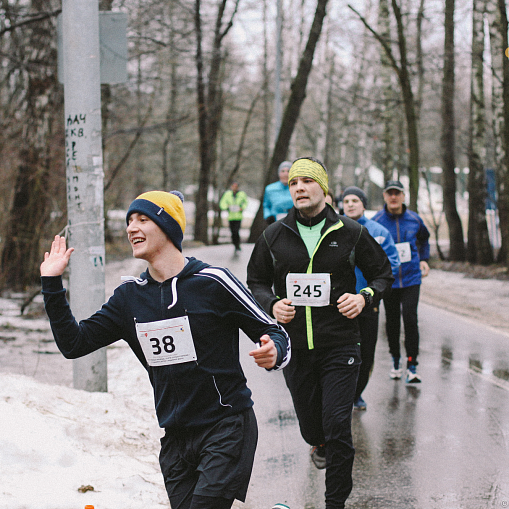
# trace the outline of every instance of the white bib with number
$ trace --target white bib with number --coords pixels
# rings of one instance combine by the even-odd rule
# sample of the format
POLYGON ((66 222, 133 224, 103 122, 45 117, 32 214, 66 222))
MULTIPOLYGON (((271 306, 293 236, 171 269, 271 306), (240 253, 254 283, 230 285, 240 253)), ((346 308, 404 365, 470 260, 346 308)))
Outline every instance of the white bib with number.
POLYGON ((399 256, 401 264, 402 263, 410 262, 412 257, 410 243, 408 242, 404 242, 400 243, 395 243, 399 256))
POLYGON ((229 212, 234 213, 240 212, 240 207, 239 205, 232 204, 229 208, 229 212))
POLYGON ((181 317, 145 323, 136 323, 137 335, 147 361, 149 366, 159 366, 175 364, 193 361, 197 359, 196 353, 190 327, 188 316, 181 317))
POLYGON ((329 305, 330 297, 330 273, 315 273, 311 274, 295 273, 289 273, 286 278, 287 298, 292 301, 292 305, 318 307, 329 305))

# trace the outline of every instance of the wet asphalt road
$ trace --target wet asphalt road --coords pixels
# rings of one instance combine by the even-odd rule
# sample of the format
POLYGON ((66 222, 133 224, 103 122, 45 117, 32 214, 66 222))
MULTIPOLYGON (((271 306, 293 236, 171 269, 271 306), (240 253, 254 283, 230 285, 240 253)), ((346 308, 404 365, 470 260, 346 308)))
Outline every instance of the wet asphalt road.
MULTIPOLYGON (((509 337, 484 326, 436 307, 421 303, 419 309, 421 348, 419 372, 423 379, 422 385, 409 387, 403 382, 389 379, 390 358, 385 337, 382 311, 376 361, 373 375, 363 396, 369 406, 366 412, 354 412, 353 427, 356 456, 354 466, 354 488, 346 507, 360 509, 472 509, 509 507, 509 337)), ((242 341, 244 367, 253 396, 260 431, 259 442, 251 484, 245 505, 246 509, 267 509, 277 502, 285 503, 292 509, 324 509, 324 471, 316 470, 309 458, 309 448, 301 437, 289 394, 281 372, 268 373, 256 368, 246 353, 252 348, 250 340, 242 341)), ((239 256, 234 256, 232 246, 222 246, 189 249, 187 253, 210 263, 227 266, 243 283, 251 246, 245 244, 239 256)))

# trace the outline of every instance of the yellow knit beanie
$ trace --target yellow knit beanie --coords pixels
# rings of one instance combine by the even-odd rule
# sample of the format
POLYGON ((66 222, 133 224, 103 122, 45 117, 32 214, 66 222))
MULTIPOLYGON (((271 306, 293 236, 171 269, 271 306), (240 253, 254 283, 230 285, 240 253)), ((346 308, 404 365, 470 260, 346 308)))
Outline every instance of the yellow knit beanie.
POLYGON ((126 215, 126 222, 129 223, 129 218, 132 213, 136 212, 145 215, 155 222, 166 234, 175 246, 182 252, 182 241, 186 226, 186 219, 183 205, 184 197, 179 191, 163 192, 165 191, 151 191, 140 194, 131 204, 126 215))

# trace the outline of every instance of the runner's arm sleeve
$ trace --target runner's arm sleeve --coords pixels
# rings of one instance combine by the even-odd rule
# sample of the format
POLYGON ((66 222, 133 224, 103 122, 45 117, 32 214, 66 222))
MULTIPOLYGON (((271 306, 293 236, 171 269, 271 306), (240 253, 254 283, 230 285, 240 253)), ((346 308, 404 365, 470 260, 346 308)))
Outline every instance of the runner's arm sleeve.
POLYGON ((392 236, 388 230, 386 230, 385 238, 381 245, 382 249, 384 250, 388 257, 391 267, 393 276, 396 277, 398 274, 400 265, 401 265, 398 252, 396 247, 392 236))
POLYGON ((230 204, 229 201, 229 195, 228 191, 226 191, 221 198, 219 204, 220 209, 222 210, 226 210, 228 209, 230 204))
POLYGON ((271 216, 273 215, 272 210, 272 206, 270 196, 270 191, 266 190, 268 189, 266 188, 264 193, 263 204, 263 215, 264 219, 266 219, 271 216))
POLYGON ((362 227, 362 232, 356 246, 356 264, 362 272, 367 282, 367 286, 371 288, 374 292, 374 301, 377 302, 389 291, 394 281, 390 263, 387 255, 380 245, 376 241, 368 232, 366 228, 362 227))
POLYGON ((261 336, 267 334, 274 342, 277 352, 277 358, 276 363, 272 370, 277 370, 281 369, 287 365, 291 357, 290 339, 284 328, 274 322, 255 300, 251 294, 237 278, 228 270, 224 268, 223 273, 225 277, 221 278, 222 286, 227 293, 224 302, 221 297, 218 301, 222 301, 221 308, 226 308, 226 315, 255 343, 259 343, 261 336))
POLYGON ((265 233, 261 234, 254 247, 247 268, 247 284, 254 297, 266 312, 273 317, 272 310, 273 305, 280 299, 273 293, 274 273, 274 266, 272 257, 268 246, 265 239, 265 233))
POLYGON ((118 324, 116 318, 120 313, 115 311, 114 299, 113 297, 96 313, 89 318, 78 323, 73 315, 66 297, 66 291, 63 286, 61 275, 52 277, 41 277, 42 290, 46 312, 48 316, 55 341, 62 354, 69 359, 74 359, 84 356, 110 344, 122 338, 122 329, 118 324))
POLYGON ((242 192, 241 206, 240 204, 240 206, 242 210, 245 210, 248 204, 247 194, 244 192, 242 192))
POLYGON ((290 339, 284 328, 274 322, 262 308, 253 300, 253 304, 258 308, 256 309, 251 306, 246 306, 250 313, 242 312, 240 316, 241 322, 240 327, 244 332, 254 343, 258 343, 262 335, 267 334, 273 341, 277 351, 277 358, 275 366, 270 370, 278 370, 284 368, 290 360, 291 354, 291 346, 290 339))
POLYGON ((420 221, 420 227, 416 237, 417 238, 419 253, 419 257, 420 261, 427 261, 430 256, 430 248, 429 241, 430 233, 421 218, 420 221))

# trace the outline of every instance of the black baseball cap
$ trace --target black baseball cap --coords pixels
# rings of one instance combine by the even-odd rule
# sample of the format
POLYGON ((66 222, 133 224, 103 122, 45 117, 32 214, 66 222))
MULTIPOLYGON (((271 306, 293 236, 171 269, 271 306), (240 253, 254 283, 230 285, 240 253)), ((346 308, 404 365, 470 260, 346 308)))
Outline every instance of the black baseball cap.
POLYGON ((392 180, 388 180, 390 181, 387 181, 385 186, 384 191, 387 191, 391 189, 396 189, 400 191, 404 192, 404 187, 400 181, 392 180))

